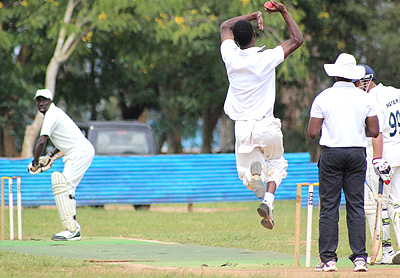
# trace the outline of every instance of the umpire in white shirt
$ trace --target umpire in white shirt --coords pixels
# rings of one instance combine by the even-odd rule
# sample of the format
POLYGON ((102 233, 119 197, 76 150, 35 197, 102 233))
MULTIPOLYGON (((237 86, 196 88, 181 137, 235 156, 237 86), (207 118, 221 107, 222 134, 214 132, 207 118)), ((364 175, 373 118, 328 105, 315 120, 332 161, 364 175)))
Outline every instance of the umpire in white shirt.
POLYGON ((320 217, 319 224, 319 252, 321 261, 316 267, 315 271, 336 271, 338 236, 339 208, 341 199, 341 189, 343 189, 346 201, 347 224, 350 247, 353 253, 348 257, 354 264, 354 271, 367 271, 366 260, 367 256, 365 244, 366 240, 366 233, 364 209, 364 184, 366 172, 366 154, 365 149, 367 145, 366 137, 377 137, 379 133, 379 124, 373 104, 368 95, 354 85, 350 80, 363 77, 366 70, 361 66, 357 66, 355 58, 350 54, 342 53, 337 58, 334 64, 325 64, 324 68, 327 75, 336 78, 333 86, 323 91, 314 99, 311 109, 308 129, 309 137, 314 138, 320 136, 320 143, 322 150, 318 163, 319 171, 320 217))

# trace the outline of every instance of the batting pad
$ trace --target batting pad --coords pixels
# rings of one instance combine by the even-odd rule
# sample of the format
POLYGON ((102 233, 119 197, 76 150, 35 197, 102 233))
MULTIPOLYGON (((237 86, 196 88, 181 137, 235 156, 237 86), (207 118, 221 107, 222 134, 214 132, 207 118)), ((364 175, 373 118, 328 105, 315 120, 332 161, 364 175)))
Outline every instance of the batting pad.
POLYGON ((65 230, 68 230, 75 233, 76 227, 76 222, 74 218, 75 214, 75 201, 73 197, 69 194, 68 189, 65 178, 62 173, 55 171, 57 172, 53 172, 51 176, 53 193, 55 198, 56 205, 59 213, 60 219, 65 230))
POLYGON ((364 191, 364 206, 365 214, 371 234, 372 239, 373 239, 376 214, 376 205, 377 203, 373 193, 367 184, 366 186, 365 184, 364 191))

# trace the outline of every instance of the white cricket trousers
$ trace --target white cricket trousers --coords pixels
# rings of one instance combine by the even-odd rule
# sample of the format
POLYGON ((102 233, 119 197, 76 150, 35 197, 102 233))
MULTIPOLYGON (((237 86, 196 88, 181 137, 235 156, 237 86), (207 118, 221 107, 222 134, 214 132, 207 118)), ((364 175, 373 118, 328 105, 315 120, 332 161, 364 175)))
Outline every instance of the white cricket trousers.
POLYGON ((283 157, 284 150, 283 145, 283 137, 281 129, 281 121, 275 117, 265 118, 258 121, 235 121, 235 148, 237 169, 239 177, 247 188, 251 191, 250 184, 251 176, 250 167, 253 161, 261 162, 262 168, 261 178, 263 182, 275 181, 277 189, 283 179, 286 178, 287 174, 286 170, 288 166, 287 162, 283 157))
MULTIPOLYGON (((392 220, 393 228, 395 233, 396 239, 400 248, 400 179, 400 166, 392 167, 392 174, 391 181, 389 185, 383 184, 382 204, 382 208, 387 209, 388 216, 392 220)), ((378 187, 379 177, 375 172, 372 164, 368 160, 368 164, 366 176, 366 182, 369 186, 373 193, 373 196, 368 196, 367 191, 365 193, 365 210, 372 237, 374 232, 376 201, 378 193, 378 187)), ((383 240, 390 238, 390 228, 391 227, 387 226, 386 230, 384 225, 383 234, 383 240)))
POLYGON ((83 147, 75 150, 63 158, 64 166, 63 174, 66 180, 70 195, 71 193, 74 197, 76 188, 82 179, 85 173, 91 164, 93 160, 95 152, 94 147, 90 144, 88 144, 83 147))
MULTIPOLYGON (((397 167, 392 167, 392 174, 391 181, 389 185, 384 184, 383 189, 383 193, 382 198, 383 202, 383 207, 386 208, 389 203, 393 205, 400 205, 400 166, 395 166, 397 167)), ((372 191, 376 200, 378 193, 378 186, 379 178, 374 169, 372 163, 368 163, 367 171, 366 176, 366 181, 372 190, 372 191)))

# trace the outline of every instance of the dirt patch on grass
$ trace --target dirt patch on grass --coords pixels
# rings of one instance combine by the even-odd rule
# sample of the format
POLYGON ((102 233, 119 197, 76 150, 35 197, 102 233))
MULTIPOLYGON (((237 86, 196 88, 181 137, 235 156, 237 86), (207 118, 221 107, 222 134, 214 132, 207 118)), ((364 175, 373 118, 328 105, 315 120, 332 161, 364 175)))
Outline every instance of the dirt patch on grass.
POLYGON ((121 268, 117 267, 120 272, 144 274, 159 273, 169 274, 172 277, 176 275, 179 277, 184 277, 185 275, 206 276, 204 275, 227 277, 271 277, 284 278, 288 277, 303 278, 316 278, 323 277, 346 278, 359 277, 366 278, 392 278, 399 277, 400 269, 392 266, 375 268, 369 269, 368 272, 361 272, 355 273, 352 268, 341 268, 336 272, 326 272, 328 273, 315 272, 313 268, 307 268, 303 267, 297 268, 280 268, 252 269, 217 268, 208 268, 206 267, 193 269, 189 268, 163 267, 151 266, 143 264, 133 263, 122 263, 121 268))

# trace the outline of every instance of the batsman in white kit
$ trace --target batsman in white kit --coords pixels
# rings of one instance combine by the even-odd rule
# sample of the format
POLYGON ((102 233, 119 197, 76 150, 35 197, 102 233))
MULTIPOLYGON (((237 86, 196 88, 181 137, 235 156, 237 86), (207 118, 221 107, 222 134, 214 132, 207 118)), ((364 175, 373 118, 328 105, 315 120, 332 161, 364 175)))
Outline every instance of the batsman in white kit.
POLYGON ((375 84, 376 76, 374 71, 368 65, 362 65, 366 70, 365 76, 359 80, 353 80, 356 86, 368 92, 376 106, 381 132, 377 138, 370 139, 367 149, 367 167, 365 193, 365 213, 373 238, 376 213, 376 205, 378 193, 378 186, 379 176, 384 182, 382 200, 382 243, 375 263, 380 264, 400 264, 400 156, 400 90, 392 87, 381 84, 375 84), (397 252, 394 251, 391 243, 390 232, 390 220, 392 222, 397 242, 397 252))
POLYGON ((36 143, 34 150, 34 159, 28 166, 28 171, 32 174, 36 174, 50 169, 54 162, 61 153, 63 154, 64 169, 62 173, 57 171, 53 172, 51 176, 52 188, 56 204, 62 224, 64 230, 52 236, 52 240, 58 241, 81 240, 81 228, 76 219, 76 209, 75 190, 92 162, 95 153, 93 145, 86 138, 78 127, 70 117, 53 103, 53 96, 50 90, 46 89, 38 89, 34 98, 35 98, 38 109, 44 116, 39 138, 36 143), (45 156, 41 156, 45 150, 49 137, 55 148, 45 156))

